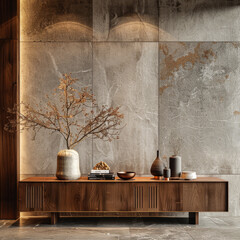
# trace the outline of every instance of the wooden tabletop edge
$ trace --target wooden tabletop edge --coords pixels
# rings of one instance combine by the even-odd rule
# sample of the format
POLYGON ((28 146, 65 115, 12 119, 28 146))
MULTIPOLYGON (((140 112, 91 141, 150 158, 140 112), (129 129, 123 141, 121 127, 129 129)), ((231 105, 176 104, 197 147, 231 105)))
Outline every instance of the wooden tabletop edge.
POLYGON ((226 180, 224 180, 220 178, 214 177, 198 177, 197 179, 193 180, 186 180, 182 179, 176 180, 168 180, 170 181, 162 180, 157 180, 152 177, 136 177, 133 179, 128 180, 124 180, 117 178, 114 180, 88 180, 87 177, 81 177, 80 179, 74 180, 59 180, 55 177, 30 177, 19 181, 22 182, 54 182, 58 183, 65 182, 106 182, 112 183, 110 182, 118 183, 129 182, 127 183, 133 182, 131 183, 138 182, 159 182, 163 183, 180 182, 225 182, 229 182, 226 180))

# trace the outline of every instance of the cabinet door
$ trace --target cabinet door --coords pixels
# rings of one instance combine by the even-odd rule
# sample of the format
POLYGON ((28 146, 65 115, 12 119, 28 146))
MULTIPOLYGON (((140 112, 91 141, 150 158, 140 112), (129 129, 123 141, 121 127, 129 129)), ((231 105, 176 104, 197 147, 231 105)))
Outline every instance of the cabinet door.
POLYGON ((45 183, 44 194, 44 200, 45 202, 44 207, 44 211, 82 211, 86 210, 97 211, 99 210, 102 202, 101 190, 97 184, 93 183, 66 183, 45 183))
POLYGON ((183 210, 186 211, 205 211, 203 212, 212 211, 228 211, 228 184, 224 182, 220 183, 219 182, 197 183, 192 183, 188 182, 190 183, 184 183, 183 186, 183 210))
POLYGON ((160 183, 159 186, 159 206, 158 210, 161 211, 182 211, 183 205, 183 197, 182 190, 183 192, 183 187, 182 183, 176 183, 178 182, 171 183, 167 182, 169 183, 160 183))
POLYGON ((132 210, 137 211, 159 212, 166 211, 182 211, 182 183, 164 183, 160 182, 158 183, 139 183, 133 184, 133 193, 132 210))
POLYGON ((132 195, 132 188, 130 183, 124 183, 120 182, 122 183, 105 183, 103 188, 104 190, 102 198, 103 199, 102 204, 102 210, 105 211, 130 211, 131 209, 132 195))
POLYGON ((19 183, 19 211, 42 211, 43 209, 44 201, 43 197, 44 187, 43 183, 19 183))
POLYGON ((104 183, 98 182, 100 183, 45 183, 44 200, 45 200, 44 211, 67 211, 71 212, 78 211, 128 211, 130 208, 130 185, 127 183, 104 183))

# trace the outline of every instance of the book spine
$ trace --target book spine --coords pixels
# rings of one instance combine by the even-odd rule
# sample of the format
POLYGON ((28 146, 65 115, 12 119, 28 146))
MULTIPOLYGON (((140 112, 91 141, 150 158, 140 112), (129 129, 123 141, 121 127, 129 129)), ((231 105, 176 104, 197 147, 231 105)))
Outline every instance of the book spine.
POLYGON ((109 170, 91 170, 91 173, 109 173, 109 170))
POLYGON ((88 177, 88 180, 115 180, 115 177, 106 178, 104 177, 105 178, 97 177, 88 177))

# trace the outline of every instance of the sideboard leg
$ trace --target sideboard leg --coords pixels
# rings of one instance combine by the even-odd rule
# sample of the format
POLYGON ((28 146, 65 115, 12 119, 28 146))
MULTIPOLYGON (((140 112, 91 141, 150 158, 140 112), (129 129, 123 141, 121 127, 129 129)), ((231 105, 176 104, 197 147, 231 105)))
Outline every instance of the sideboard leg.
POLYGON ((57 223, 58 217, 58 213, 52 212, 51 213, 51 224, 54 225, 57 223))
POLYGON ((199 223, 199 212, 189 212, 189 222, 190 224, 194 224, 198 225, 199 223))

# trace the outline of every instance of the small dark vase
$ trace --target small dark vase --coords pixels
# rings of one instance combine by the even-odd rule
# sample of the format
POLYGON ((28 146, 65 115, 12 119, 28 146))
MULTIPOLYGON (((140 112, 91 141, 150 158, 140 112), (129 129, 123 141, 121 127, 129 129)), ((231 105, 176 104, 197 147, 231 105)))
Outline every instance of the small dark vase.
POLYGON ((165 169, 163 171, 164 176, 165 180, 169 180, 170 176, 171 176, 171 172, 169 168, 165 167, 165 169))
POLYGON ((164 176, 163 175, 164 164, 163 163, 159 157, 159 151, 157 151, 157 157, 154 161, 151 167, 151 171, 150 169, 152 176, 153 174, 154 178, 159 179, 160 176, 164 176))

